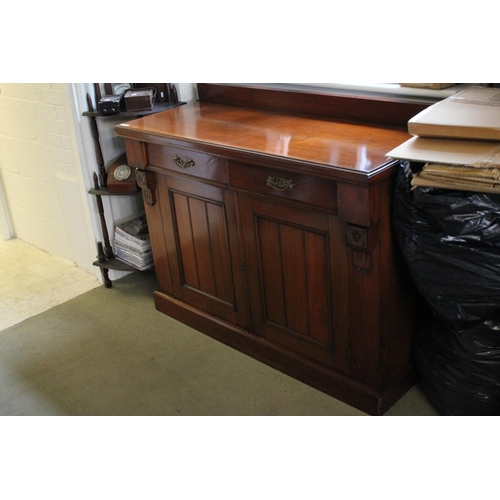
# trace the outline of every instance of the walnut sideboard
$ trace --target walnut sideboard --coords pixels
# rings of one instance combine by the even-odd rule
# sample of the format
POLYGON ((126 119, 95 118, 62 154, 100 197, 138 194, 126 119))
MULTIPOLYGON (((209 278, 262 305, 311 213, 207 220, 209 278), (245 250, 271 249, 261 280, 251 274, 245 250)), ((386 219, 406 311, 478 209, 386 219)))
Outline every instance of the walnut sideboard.
POLYGON ((129 165, 136 168, 145 203, 159 289, 154 294, 156 309, 234 348, 363 411, 374 415, 385 413, 415 382, 411 352, 414 327, 414 296, 391 231, 390 216, 393 179, 397 166, 384 155, 409 137, 403 128, 337 121, 240 106, 197 102, 118 125, 114 131, 124 139, 129 165))

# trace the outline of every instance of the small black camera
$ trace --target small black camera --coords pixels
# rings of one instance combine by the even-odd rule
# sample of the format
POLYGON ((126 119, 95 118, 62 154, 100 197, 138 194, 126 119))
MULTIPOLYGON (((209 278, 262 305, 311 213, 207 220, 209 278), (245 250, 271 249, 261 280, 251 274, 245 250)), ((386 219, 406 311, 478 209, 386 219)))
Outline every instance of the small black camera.
POLYGON ((123 95, 106 95, 99 100, 97 104, 100 114, 104 115, 108 115, 117 114, 121 112, 123 107, 123 95))

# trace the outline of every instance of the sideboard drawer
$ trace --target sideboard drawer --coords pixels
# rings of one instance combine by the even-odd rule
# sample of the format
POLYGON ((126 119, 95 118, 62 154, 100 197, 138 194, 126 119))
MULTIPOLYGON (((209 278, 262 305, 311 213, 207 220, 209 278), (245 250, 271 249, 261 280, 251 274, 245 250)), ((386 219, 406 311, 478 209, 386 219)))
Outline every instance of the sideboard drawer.
POLYGON ((227 185, 226 160, 218 157, 177 147, 173 147, 147 143, 146 146, 147 150, 148 162, 150 165, 167 169, 185 175, 216 182, 227 185))
POLYGON ((337 186, 335 181, 315 177, 276 169, 264 168, 239 162, 230 162, 230 183, 233 188, 240 189, 250 192, 302 202, 330 210, 337 210, 337 186))

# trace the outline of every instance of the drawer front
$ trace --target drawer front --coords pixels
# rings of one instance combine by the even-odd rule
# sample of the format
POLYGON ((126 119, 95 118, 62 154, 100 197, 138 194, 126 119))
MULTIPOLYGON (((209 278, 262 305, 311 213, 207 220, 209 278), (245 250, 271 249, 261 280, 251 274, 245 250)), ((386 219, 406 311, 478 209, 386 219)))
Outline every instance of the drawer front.
POLYGON ((286 199, 305 203, 329 210, 337 210, 337 186, 335 181, 317 178, 317 177, 294 173, 277 169, 265 168, 239 162, 230 162, 230 186, 244 191, 266 195, 276 198, 286 199))
POLYGON ((150 165, 167 169, 170 171, 191 177, 213 181, 223 184, 227 184, 226 161, 222 158, 177 147, 163 146, 155 144, 146 144, 148 163, 150 165))

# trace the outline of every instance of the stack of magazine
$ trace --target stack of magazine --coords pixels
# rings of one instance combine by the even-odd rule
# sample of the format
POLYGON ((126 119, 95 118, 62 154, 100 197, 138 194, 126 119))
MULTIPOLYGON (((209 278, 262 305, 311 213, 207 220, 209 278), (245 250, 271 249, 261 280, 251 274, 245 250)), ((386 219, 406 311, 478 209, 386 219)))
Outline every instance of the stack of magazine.
POLYGON ((122 261, 141 271, 149 269, 153 267, 153 260, 150 240, 147 223, 145 215, 140 215, 116 224, 114 239, 115 253, 117 258, 122 261))

